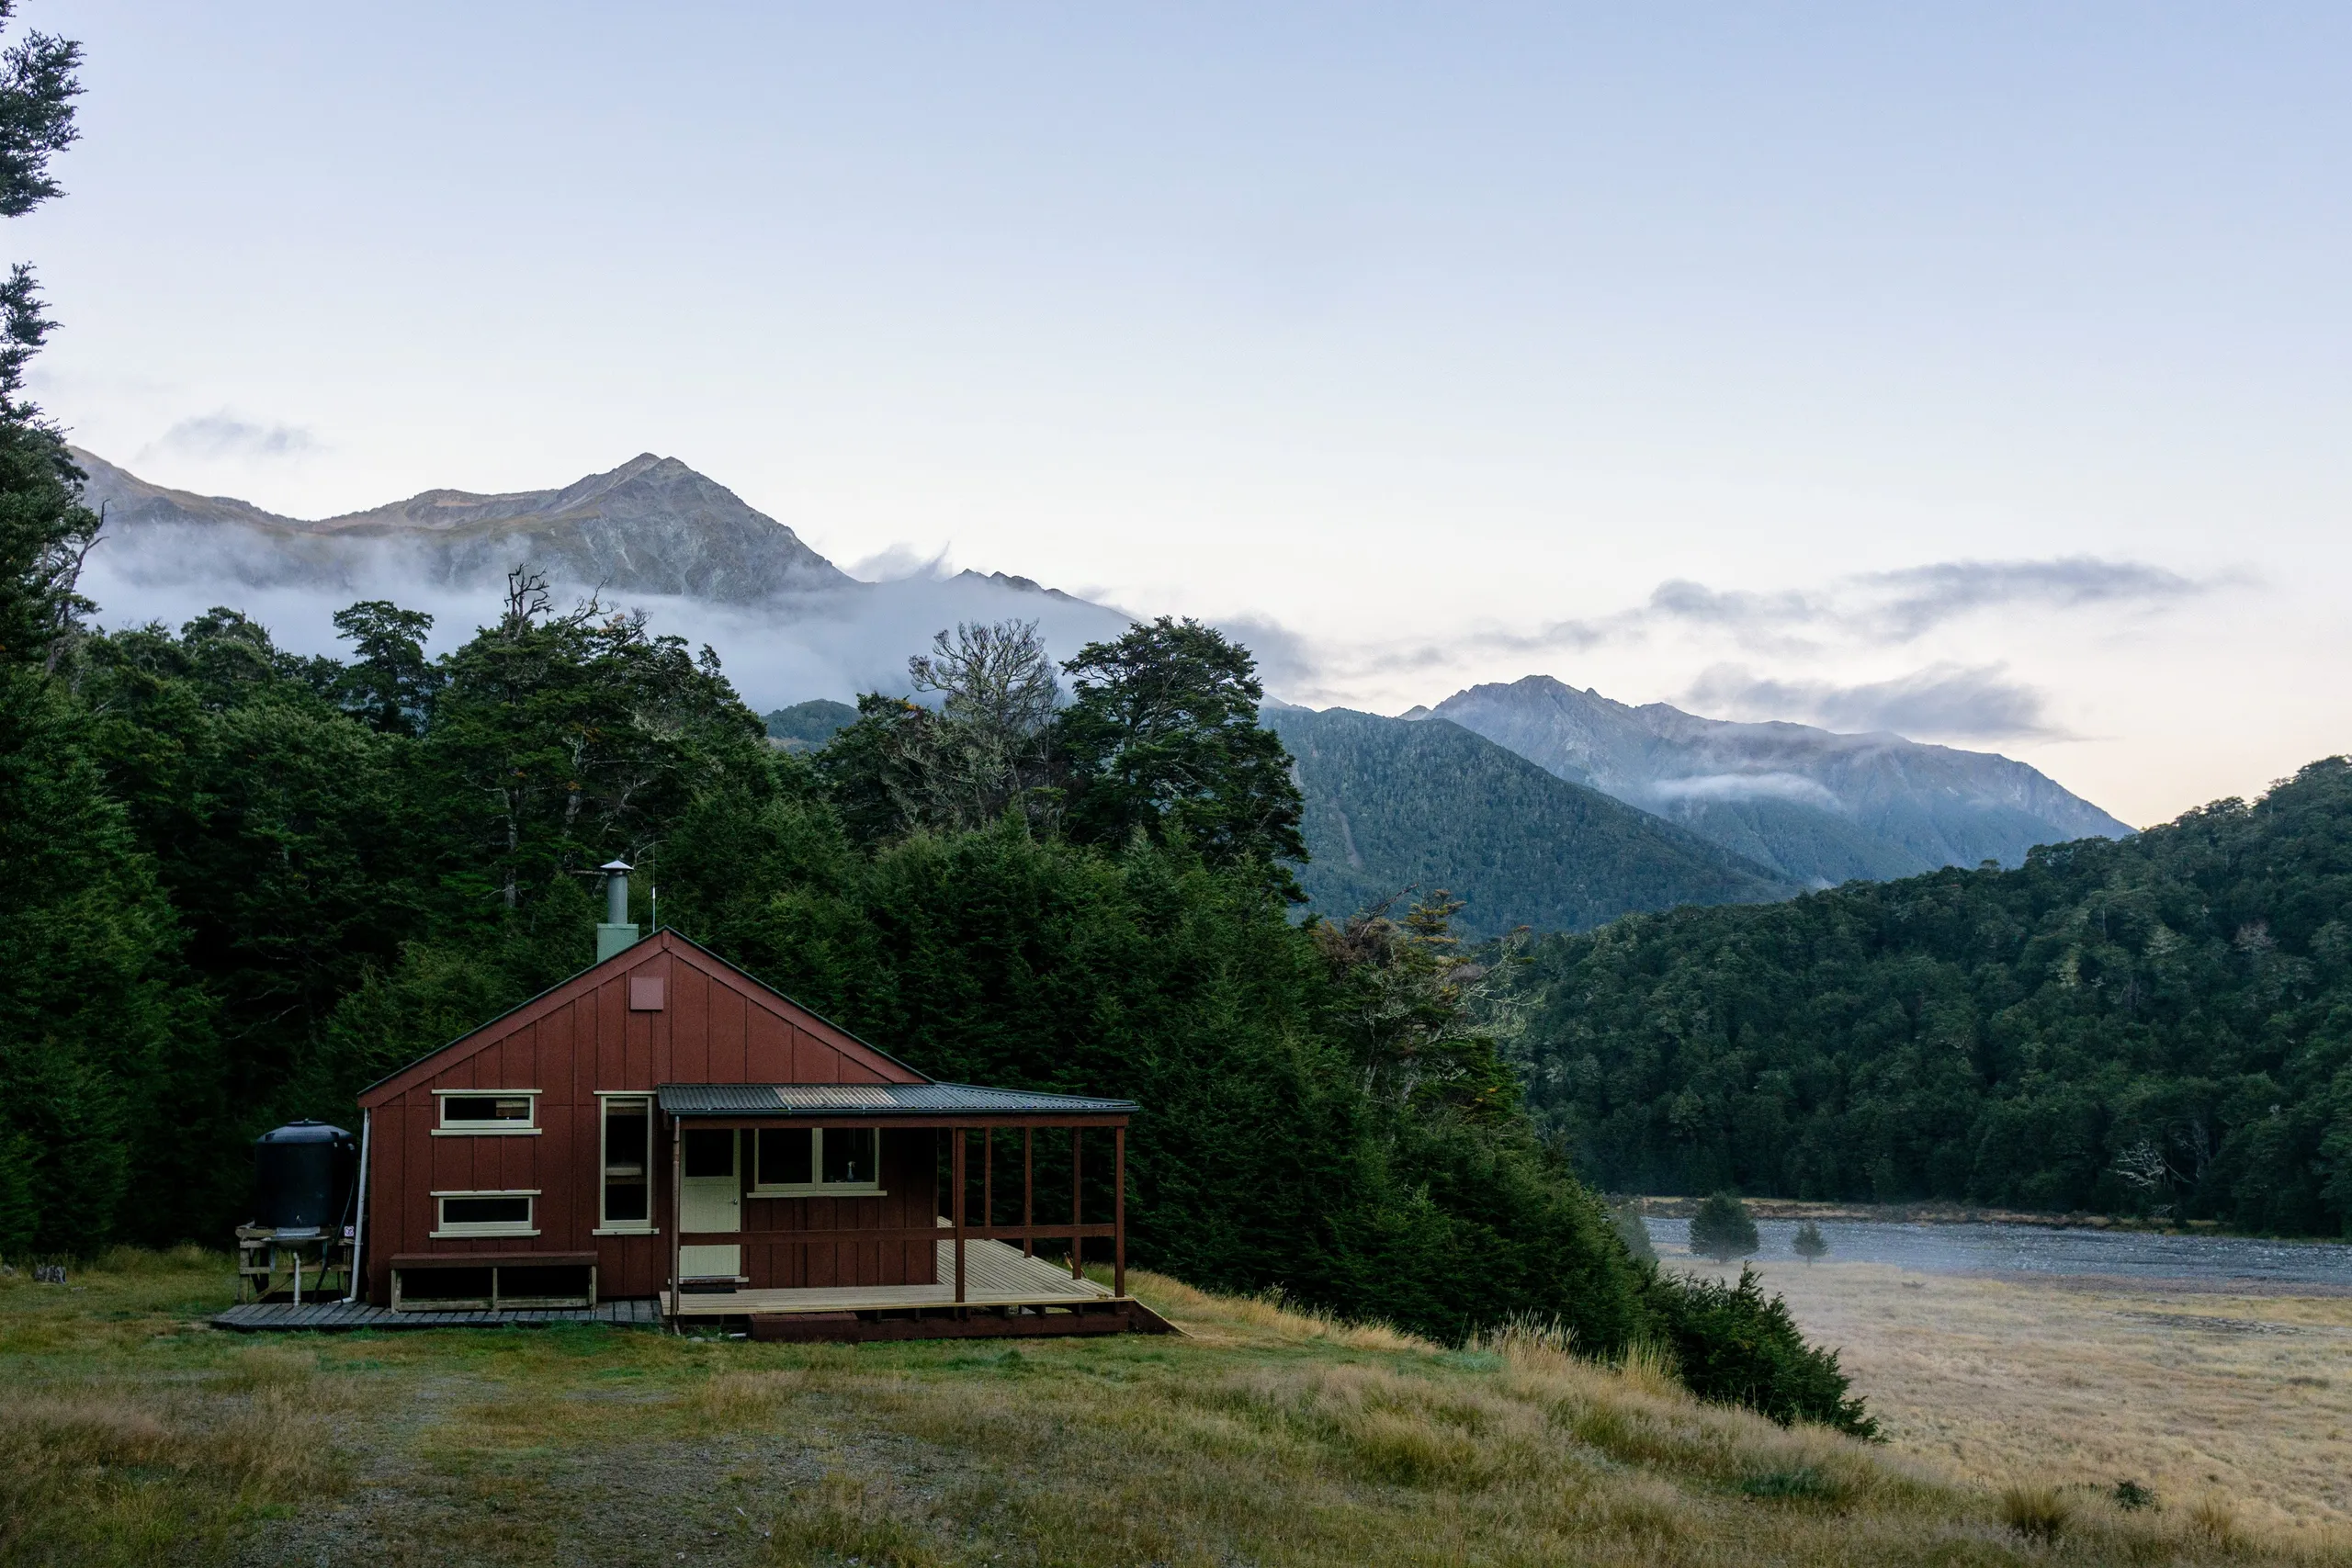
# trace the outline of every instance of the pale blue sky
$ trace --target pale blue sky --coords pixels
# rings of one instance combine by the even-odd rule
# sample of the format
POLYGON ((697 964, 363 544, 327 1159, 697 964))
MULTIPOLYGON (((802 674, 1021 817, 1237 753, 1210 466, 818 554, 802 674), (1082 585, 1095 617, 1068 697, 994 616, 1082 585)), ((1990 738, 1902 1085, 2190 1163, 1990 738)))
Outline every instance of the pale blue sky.
POLYGON ((2152 820, 2352 745, 2350 232, 2352 11, 2340 6, 1558 7, 453 6, 133 6, 28 0, 26 20, 86 40, 85 141, 62 162, 69 199, 7 227, 8 254, 37 262, 62 320, 40 392, 85 445, 150 478, 314 516, 445 484, 485 491, 556 485, 650 448, 701 468, 846 565, 903 547, 1114 599, 1254 626, 1284 695, 1396 711, 1474 681, 1543 671, 1630 700, 1905 730, 2020 755, 2131 820, 2152 820), (2071 564, 1920 574, 1942 562, 2071 564))

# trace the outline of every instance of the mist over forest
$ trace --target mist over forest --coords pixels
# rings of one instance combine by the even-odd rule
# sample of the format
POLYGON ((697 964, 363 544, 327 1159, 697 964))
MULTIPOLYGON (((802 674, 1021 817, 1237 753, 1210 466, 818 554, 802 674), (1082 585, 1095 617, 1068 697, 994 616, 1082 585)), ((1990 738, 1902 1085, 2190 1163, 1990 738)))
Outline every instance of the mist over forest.
POLYGON ((650 477, 621 468, 563 490, 482 500, 510 503, 453 551, 437 517, 414 525, 397 504, 388 526, 332 528, 274 516, 240 503, 164 491, 86 453, 80 456, 92 479, 85 500, 109 517, 109 528, 83 567, 79 590, 95 604, 94 622, 116 630, 153 623, 175 629, 216 606, 233 608, 269 628, 276 646, 304 656, 334 656, 340 649, 334 614, 359 599, 389 601, 433 617, 423 646, 437 657, 500 617, 506 570, 529 566, 571 598, 596 596, 609 609, 644 614, 652 631, 716 649, 745 699, 763 709, 815 698, 851 702, 863 691, 904 692, 906 659, 938 629, 963 621, 1033 620, 1057 656, 1125 626, 1126 615, 1017 580, 919 562, 887 581, 859 581, 802 547, 787 528, 750 510, 729 492, 667 459, 650 477), (737 561, 712 561, 710 536, 738 531, 737 561), (533 515, 514 503, 539 501, 556 526, 532 531, 533 515), (754 592, 728 579, 729 564, 759 572, 754 592), (587 511, 571 493, 615 476, 587 511), (661 468, 675 468, 689 483, 660 487, 661 468))

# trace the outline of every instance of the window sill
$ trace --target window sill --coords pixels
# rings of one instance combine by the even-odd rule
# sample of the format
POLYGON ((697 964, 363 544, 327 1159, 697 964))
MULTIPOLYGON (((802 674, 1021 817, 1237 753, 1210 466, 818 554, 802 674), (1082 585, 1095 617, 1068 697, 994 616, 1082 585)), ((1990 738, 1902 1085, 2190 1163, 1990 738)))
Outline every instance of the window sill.
POLYGON ((460 1228, 457 1229, 437 1229, 428 1233, 429 1239, 472 1239, 511 1237, 537 1237, 542 1233, 537 1228, 519 1229, 510 1228, 460 1228))
POLYGON ((655 1236, 662 1234, 658 1227, 615 1226, 595 1228, 591 1234, 596 1236, 655 1236))
POLYGON ((488 1125, 461 1125, 435 1127, 430 1131, 434 1136, 485 1136, 537 1135, 544 1130, 536 1126, 526 1127, 488 1125))
POLYGON ((888 1196, 887 1190, 878 1186, 814 1185, 799 1185, 787 1187, 754 1187, 746 1193, 746 1197, 755 1199, 812 1197, 874 1197, 888 1196))

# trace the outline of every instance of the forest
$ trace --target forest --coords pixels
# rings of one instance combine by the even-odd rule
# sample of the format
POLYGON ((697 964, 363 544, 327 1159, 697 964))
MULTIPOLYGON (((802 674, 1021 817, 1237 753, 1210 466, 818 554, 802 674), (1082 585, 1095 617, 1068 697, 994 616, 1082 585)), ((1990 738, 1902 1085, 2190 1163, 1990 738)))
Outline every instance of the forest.
POLYGON ((1510 988, 1519 1029, 1507 1049, 1527 1080, 1531 1111, 1589 1178, 1610 1189, 1892 1201, 1935 1199, 2049 1211, 2091 1210, 2292 1235, 2352 1235, 2352 761, 2314 761, 2255 801, 2222 800, 2123 840, 2091 840, 2035 849, 2019 869, 1949 870, 1883 884, 1855 883, 1776 905, 1678 909, 1533 943, 1510 988))

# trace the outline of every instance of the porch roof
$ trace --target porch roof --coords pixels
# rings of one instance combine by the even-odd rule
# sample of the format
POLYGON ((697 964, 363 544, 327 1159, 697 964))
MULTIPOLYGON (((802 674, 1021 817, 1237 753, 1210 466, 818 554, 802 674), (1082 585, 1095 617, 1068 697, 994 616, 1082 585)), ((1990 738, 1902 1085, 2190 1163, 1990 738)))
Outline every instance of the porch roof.
POLYGON ((987 1116, 1121 1115, 1136 1113, 1138 1105, 1125 1100, 1066 1095, 941 1082, 912 1084, 662 1084, 657 1089, 662 1112, 684 1118, 813 1117, 831 1119, 865 1115, 879 1117, 946 1114, 987 1116))

